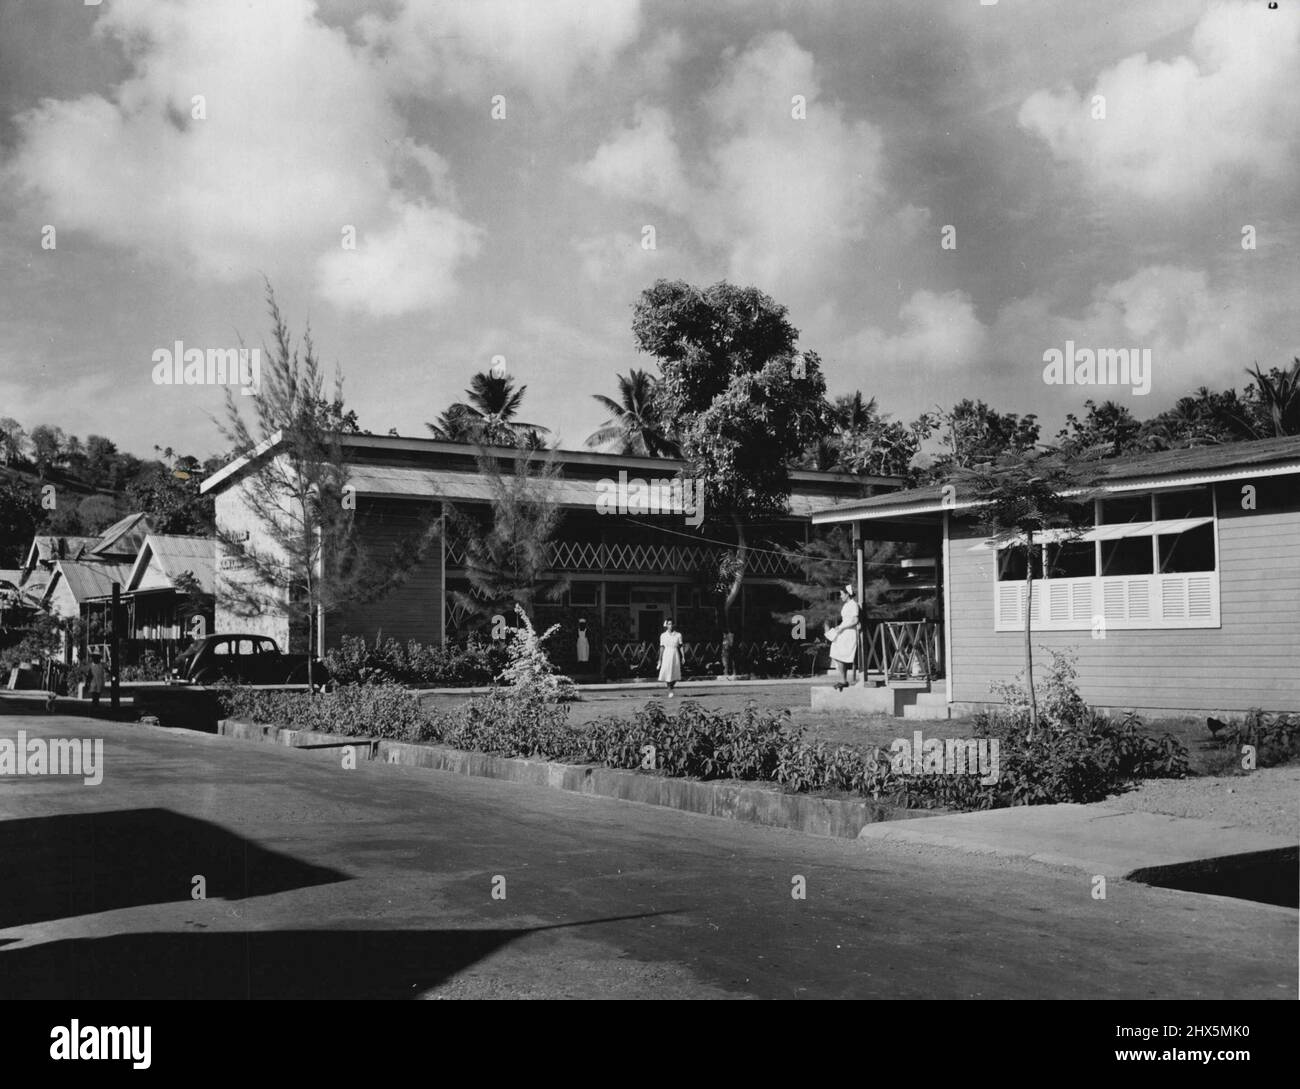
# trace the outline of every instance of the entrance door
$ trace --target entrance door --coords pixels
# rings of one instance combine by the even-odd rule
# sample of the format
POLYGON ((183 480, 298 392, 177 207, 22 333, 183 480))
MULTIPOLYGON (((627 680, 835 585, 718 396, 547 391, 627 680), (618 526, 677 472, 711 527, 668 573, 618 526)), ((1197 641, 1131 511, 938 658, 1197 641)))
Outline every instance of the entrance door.
POLYGON ((637 637, 639 641, 648 642, 654 645, 658 645, 665 614, 662 606, 655 604, 644 604, 636 606, 637 616, 637 637))

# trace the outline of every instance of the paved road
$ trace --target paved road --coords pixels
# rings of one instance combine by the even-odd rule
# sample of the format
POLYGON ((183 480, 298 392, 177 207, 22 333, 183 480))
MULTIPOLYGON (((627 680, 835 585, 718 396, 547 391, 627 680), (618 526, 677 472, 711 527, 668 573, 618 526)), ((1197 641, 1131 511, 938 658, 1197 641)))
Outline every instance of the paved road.
POLYGON ((31 712, 33 704, 0 699, 0 741, 17 735, 104 738, 104 779, 95 787, 70 778, 0 776, 0 997, 855 997, 1296 997, 1296 917, 1278 908, 1110 881, 1104 902, 1079 875, 930 848, 816 838, 610 800, 414 769, 366 764, 345 771, 338 752, 302 753, 192 733, 31 712), (791 898, 793 876, 806 879, 807 899, 791 898), (504 899, 493 899, 494 877, 504 878, 504 899), (208 899, 191 898, 200 876, 208 899))

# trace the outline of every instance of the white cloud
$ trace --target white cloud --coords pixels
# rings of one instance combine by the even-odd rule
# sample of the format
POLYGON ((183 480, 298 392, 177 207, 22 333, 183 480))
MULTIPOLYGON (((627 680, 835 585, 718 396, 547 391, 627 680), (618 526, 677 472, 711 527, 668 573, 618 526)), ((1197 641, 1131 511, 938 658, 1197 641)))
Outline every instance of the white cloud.
POLYGON ((432 94, 450 91, 469 100, 521 88, 538 101, 555 102, 564 96, 580 72, 600 77, 608 72, 618 54, 636 39, 641 29, 640 0, 475 0, 466 3, 441 0, 405 0, 393 18, 369 14, 358 22, 365 40, 383 57, 388 77, 410 90, 432 94))
POLYGON ((1101 191, 1179 204, 1212 196, 1216 188, 1245 178, 1290 179, 1300 146, 1300 111, 1296 107, 1295 73, 1300 64, 1300 11, 1293 3, 1269 11, 1264 3, 1216 3, 1195 27, 1189 54, 1169 61, 1150 60, 1145 53, 1130 56, 1100 73, 1086 97, 1072 89, 1036 92, 1021 105, 1019 124, 1045 141, 1056 159, 1076 167, 1089 184, 1101 191), (1105 97, 1105 119, 1092 119, 1093 95, 1105 97))
POLYGON ((325 298, 341 308, 361 310, 375 317, 395 316, 443 303, 455 292, 454 269, 462 261, 479 253, 482 232, 444 209, 407 205, 400 207, 394 224, 369 236, 359 235, 356 250, 330 252, 317 262, 318 284, 325 298))
POLYGON ((6 178, 24 193, 30 211, 50 223, 208 278, 231 282, 262 271, 274 276, 318 261, 333 300, 376 313, 394 313, 397 299, 409 310, 448 295, 456 267, 475 252, 476 231, 449 206, 430 208, 431 199, 448 206, 453 198, 446 165, 433 150, 410 139, 368 56, 349 45, 343 33, 318 23, 311 0, 250 5, 239 0, 186 0, 164 5, 141 0, 114 0, 98 19, 98 30, 126 42, 134 72, 108 96, 90 95, 70 101, 47 100, 17 118, 21 138, 6 178), (342 228, 349 224, 399 258, 397 269, 367 285, 347 282, 328 255, 340 249, 342 228), (410 230, 441 244, 418 254, 399 240, 410 230), (202 95, 205 120, 193 117, 195 95, 202 95))
POLYGON ((972 301, 963 291, 941 293, 918 289, 900 308, 901 331, 890 334, 873 327, 860 332, 840 349, 844 361, 853 367, 900 372, 924 369, 947 371, 970 367, 984 356, 988 345, 988 332, 976 315, 972 301))
POLYGON ((684 156, 666 112, 642 107, 635 125, 612 135, 579 170, 579 176, 605 194, 650 203, 683 217, 702 242, 723 252, 729 277, 781 293, 830 283, 848 247, 886 234, 891 239, 907 238, 925 213, 890 199, 884 179, 885 158, 882 132, 867 120, 849 120, 842 105, 822 97, 815 61, 787 32, 775 32, 756 40, 746 51, 726 53, 721 78, 704 99, 704 131, 696 135, 698 155, 684 156))
POLYGON ((607 196, 648 202, 662 208, 681 209, 691 201, 680 157, 674 138, 672 121, 667 111, 656 107, 638 107, 636 123, 616 134, 600 146, 591 160, 575 169, 577 178, 607 196))

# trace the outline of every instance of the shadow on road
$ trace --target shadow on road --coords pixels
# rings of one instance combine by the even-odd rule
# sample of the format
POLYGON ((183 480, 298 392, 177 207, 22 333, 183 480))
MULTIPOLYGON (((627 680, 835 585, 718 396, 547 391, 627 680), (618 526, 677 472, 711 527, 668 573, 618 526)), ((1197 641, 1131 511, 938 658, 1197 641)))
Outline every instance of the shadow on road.
MULTIPOLYGON (((536 932, 620 920, 599 919, 532 928, 412 931, 402 930, 305 930, 232 933, 144 933, 58 941, 0 953, 0 999, 335 999, 350 998, 395 999, 416 997, 519 938, 536 932)), ((618 918, 637 919, 665 913, 658 912, 618 918)))
POLYGON ((0 821, 0 928, 149 904, 190 901, 196 876, 203 876, 207 899, 235 900, 346 880, 349 874, 306 863, 262 847, 219 826, 161 808, 60 815, 0 821))

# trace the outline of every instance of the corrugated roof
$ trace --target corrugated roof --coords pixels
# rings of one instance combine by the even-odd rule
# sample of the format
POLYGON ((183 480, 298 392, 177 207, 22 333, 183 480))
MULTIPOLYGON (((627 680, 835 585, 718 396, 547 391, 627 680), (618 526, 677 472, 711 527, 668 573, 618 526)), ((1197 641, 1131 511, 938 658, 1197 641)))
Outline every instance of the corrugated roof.
MULTIPOLYGON (((1157 482, 1161 479, 1200 474, 1228 473, 1238 470, 1300 462, 1300 435, 1277 438, 1120 457, 1096 463, 1099 487, 1118 487, 1129 482, 1157 482)), ((930 486, 833 504, 820 504, 813 513, 818 515, 843 514, 861 512, 874 518, 927 512, 942 507, 944 484, 930 486)))
POLYGON ((38 561, 46 563, 51 563, 61 558, 74 559, 100 539, 96 537, 45 535, 38 535, 33 538, 33 546, 36 550, 38 561), (63 541, 63 554, 60 556, 59 541, 63 541))
POLYGON ((73 561, 59 561, 58 568, 78 604, 92 598, 110 596, 115 580, 125 590, 132 568, 132 564, 98 562, 88 563, 73 561))
POLYGON ((148 534, 133 569, 130 584, 132 588, 152 588, 143 586, 146 565, 152 563, 161 573, 168 584, 174 585, 177 577, 187 571, 192 573, 205 593, 215 593, 216 539, 187 536, 171 536, 148 534))
MULTIPOLYGON (((348 470, 349 482, 360 494, 433 498, 450 500, 490 502, 493 496, 487 478, 477 473, 386 466, 352 465, 348 470)), ((598 481, 558 478, 552 485, 555 501, 562 507, 595 509, 600 490, 598 481)), ((807 516, 824 505, 825 495, 803 495, 792 489, 790 513, 797 516, 807 516)), ((658 476, 647 470, 639 479, 671 479, 673 473, 665 471, 658 476)))
POLYGON ((148 515, 142 512, 128 515, 112 525, 101 534, 95 544, 90 547, 89 552, 98 555, 116 554, 135 556, 143 544, 145 536, 149 533, 148 515))

